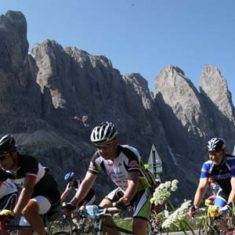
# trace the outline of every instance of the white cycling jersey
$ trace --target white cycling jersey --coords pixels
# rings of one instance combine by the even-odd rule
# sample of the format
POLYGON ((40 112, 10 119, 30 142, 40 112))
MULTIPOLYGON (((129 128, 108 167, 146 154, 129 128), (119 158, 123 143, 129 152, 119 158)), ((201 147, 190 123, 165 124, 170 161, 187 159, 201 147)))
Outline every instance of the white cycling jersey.
POLYGON ((101 169, 103 169, 113 182, 124 191, 127 189, 128 183, 128 174, 131 172, 140 172, 140 178, 139 189, 142 189, 148 187, 148 183, 147 183, 142 171, 141 164, 141 157, 137 149, 128 145, 119 145, 118 148, 119 152, 118 156, 113 160, 115 161, 105 159, 104 157, 100 156, 98 152, 97 152, 93 155, 88 171, 94 174, 98 174, 99 173, 101 169))
POLYGON ((14 193, 18 191, 17 187, 11 179, 7 179, 1 183, 0 186, 0 199, 7 195, 14 193))

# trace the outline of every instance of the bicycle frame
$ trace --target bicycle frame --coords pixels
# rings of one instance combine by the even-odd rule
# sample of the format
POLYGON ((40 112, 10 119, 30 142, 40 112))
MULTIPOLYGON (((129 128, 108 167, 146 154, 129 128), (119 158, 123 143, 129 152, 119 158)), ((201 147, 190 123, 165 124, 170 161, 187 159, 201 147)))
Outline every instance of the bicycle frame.
POLYGON ((2 235, 10 235, 11 231, 20 230, 32 229, 32 227, 30 226, 24 226, 16 225, 6 224, 5 222, 1 221, 0 222, 0 230, 2 235))

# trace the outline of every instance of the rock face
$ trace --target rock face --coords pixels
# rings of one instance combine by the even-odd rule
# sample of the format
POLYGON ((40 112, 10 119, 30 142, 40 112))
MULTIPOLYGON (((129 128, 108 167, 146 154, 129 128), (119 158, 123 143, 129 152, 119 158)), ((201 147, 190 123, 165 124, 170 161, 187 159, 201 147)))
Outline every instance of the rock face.
MULTIPOLYGON (((63 176, 69 170, 75 170, 81 178, 84 176, 89 160, 94 148, 89 141, 89 136, 92 129, 97 123, 108 120, 115 123, 119 131, 120 142, 136 146, 142 154, 143 159, 147 162, 151 145, 155 145, 162 159, 164 172, 162 176, 163 180, 177 178, 180 182, 180 187, 176 200, 191 199, 195 189, 202 161, 207 157, 204 147, 208 139, 214 136, 223 137, 227 142, 228 150, 232 151, 234 147, 235 122, 234 109, 226 82, 219 70, 211 65, 206 65, 202 73, 200 84, 200 91, 198 91, 180 68, 170 65, 166 66, 155 79, 155 89, 153 94, 149 91, 147 81, 138 73, 123 75, 113 67, 111 61, 103 56, 95 56, 79 49, 70 47, 64 48, 55 41, 49 40, 37 44, 29 51, 26 35, 27 31, 26 20, 22 13, 10 11, 0 17, 0 119, 2 124, 0 128, 0 134, 9 133, 14 135, 21 151, 29 153, 37 157, 46 165, 53 169, 53 173, 61 184, 61 189, 64 185, 63 176)), ((100 177, 96 188, 100 196, 110 190, 110 184, 104 186, 100 177)))

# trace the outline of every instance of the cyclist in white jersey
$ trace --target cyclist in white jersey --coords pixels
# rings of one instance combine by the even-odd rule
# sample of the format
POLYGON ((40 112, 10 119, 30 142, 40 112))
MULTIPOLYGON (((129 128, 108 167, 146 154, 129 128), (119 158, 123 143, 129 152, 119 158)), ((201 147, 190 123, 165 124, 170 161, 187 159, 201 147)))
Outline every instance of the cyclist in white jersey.
MULTIPOLYGON (((150 186, 146 176, 143 170, 143 165, 141 161, 140 155, 136 148, 126 145, 119 145, 116 137, 118 133, 113 124, 109 122, 105 122, 95 127, 92 131, 91 136, 91 140, 95 145, 97 149, 92 158, 86 175, 79 188, 75 196, 70 203, 77 206, 86 195, 93 184, 99 172, 103 169, 112 180, 116 184, 117 188, 105 197, 101 202, 99 206, 104 208, 107 207, 111 207, 115 205, 122 206, 134 205, 135 209, 133 216, 133 235, 143 235, 147 233, 147 226, 151 208, 150 199, 151 197, 150 186)), ((107 234, 120 234, 113 231, 111 231, 107 234)))

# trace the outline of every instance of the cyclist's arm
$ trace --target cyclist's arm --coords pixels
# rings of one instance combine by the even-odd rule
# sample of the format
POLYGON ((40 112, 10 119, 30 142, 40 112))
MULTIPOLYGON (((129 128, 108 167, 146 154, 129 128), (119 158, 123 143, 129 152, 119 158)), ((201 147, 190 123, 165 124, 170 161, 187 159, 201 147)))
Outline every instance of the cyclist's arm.
POLYGON ((199 207, 200 203, 202 202, 207 188, 208 182, 208 178, 201 178, 199 182, 198 187, 195 194, 194 201, 193 205, 197 207, 199 207))
POLYGON ((230 180, 231 184, 231 188, 232 188, 230 193, 229 196, 227 204, 228 203, 229 204, 235 202, 235 177, 233 177, 235 176, 231 177, 231 182, 230 180))
POLYGON ((128 177, 128 186, 124 193, 123 197, 120 198, 118 202, 124 203, 124 205, 129 205, 131 201, 135 195, 137 191, 139 183, 139 179, 140 173, 138 172, 129 172, 128 177))
POLYGON ((70 187, 69 189, 68 184, 65 189, 61 195, 61 202, 63 202, 66 198, 67 197, 70 190, 70 187))
POLYGON ((19 197, 15 206, 14 210, 13 210, 16 216, 21 214, 21 212, 29 201, 33 193, 36 180, 36 177, 31 175, 24 177, 24 185, 20 193, 19 197))
POLYGON ((86 196, 90 190, 93 184, 96 179, 97 175, 90 172, 87 172, 85 176, 85 177, 81 183, 81 184, 72 200, 71 199, 71 204, 75 205, 75 206, 79 205, 79 204, 86 196))

